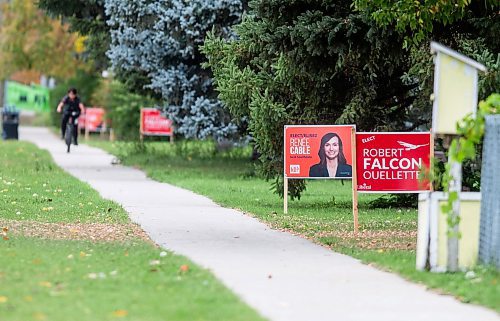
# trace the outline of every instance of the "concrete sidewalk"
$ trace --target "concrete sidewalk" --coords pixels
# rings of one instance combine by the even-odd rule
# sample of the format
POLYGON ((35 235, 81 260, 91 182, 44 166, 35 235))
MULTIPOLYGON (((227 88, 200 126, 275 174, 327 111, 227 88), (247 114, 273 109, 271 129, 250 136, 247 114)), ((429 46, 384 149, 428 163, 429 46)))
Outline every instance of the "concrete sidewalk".
POLYGON ((495 312, 481 307, 460 303, 452 297, 440 295, 426 290, 423 286, 408 282, 397 276, 362 264, 353 258, 335 253, 301 238, 270 229, 264 224, 237 211, 220 207, 208 199, 183 189, 148 179, 142 171, 126 167, 111 165, 112 156, 98 149, 85 146, 73 147, 71 154, 66 154, 64 144, 46 129, 22 127, 20 131, 21 139, 28 140, 49 151, 58 165, 76 177, 88 183, 105 197, 121 204, 130 214, 131 219, 141 225, 154 241, 166 248, 188 257, 195 262, 209 269, 227 286, 268 319, 276 321, 348 321, 352 320, 389 321, 479 321, 500 320, 499 315, 495 312))

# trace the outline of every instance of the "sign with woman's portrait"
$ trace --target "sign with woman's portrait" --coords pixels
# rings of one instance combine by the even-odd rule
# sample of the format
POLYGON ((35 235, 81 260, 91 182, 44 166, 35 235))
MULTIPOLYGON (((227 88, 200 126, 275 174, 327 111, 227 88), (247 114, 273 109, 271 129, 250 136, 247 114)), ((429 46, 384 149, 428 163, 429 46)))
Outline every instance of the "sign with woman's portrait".
POLYGON ((355 126, 351 125, 317 125, 305 126, 298 125, 296 126, 285 126, 285 130, 284 134, 285 138, 284 144, 285 166, 285 173, 288 178, 307 178, 338 179, 348 179, 352 178, 352 144, 355 133, 355 126))

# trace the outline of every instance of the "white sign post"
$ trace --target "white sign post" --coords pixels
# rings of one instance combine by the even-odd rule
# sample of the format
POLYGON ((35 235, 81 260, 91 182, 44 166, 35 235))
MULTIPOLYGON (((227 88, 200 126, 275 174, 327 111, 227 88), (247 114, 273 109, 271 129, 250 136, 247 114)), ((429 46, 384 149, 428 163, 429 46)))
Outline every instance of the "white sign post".
MULTIPOLYGON (((439 134, 457 135, 457 123, 469 114, 475 115, 477 110, 478 96, 477 88, 478 70, 485 72, 487 67, 471 59, 436 42, 431 42, 431 53, 436 55, 435 60, 434 89, 434 97, 432 119, 432 135, 439 134)), ((448 235, 447 265, 447 269, 452 272, 458 270, 458 223, 453 227, 452 235, 448 235)), ((453 178, 449 186, 450 191, 456 192, 460 194, 462 186, 462 166, 458 163, 449 161, 453 178)), ((460 196, 453 203, 453 218, 458 218, 460 210, 460 196)), ((430 207, 429 214, 432 209, 430 207)))

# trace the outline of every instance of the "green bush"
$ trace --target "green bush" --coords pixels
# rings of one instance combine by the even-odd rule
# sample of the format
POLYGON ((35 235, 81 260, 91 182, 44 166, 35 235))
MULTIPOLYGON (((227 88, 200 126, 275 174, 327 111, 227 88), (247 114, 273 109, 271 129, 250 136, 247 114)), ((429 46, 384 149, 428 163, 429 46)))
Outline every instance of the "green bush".
POLYGON ((102 80, 98 89, 95 93, 93 99, 106 109, 107 117, 114 132, 117 138, 121 140, 126 140, 130 141, 139 139, 139 133, 140 111, 141 107, 150 107, 155 105, 155 101, 147 97, 136 94, 130 93, 123 84, 115 80, 102 80))

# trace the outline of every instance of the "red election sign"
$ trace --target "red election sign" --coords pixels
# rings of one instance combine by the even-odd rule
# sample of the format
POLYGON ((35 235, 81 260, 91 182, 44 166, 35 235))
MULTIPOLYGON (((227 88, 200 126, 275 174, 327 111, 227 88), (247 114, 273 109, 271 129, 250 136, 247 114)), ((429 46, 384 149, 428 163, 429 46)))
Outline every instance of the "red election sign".
POLYGON ((286 179, 301 178, 326 179, 352 179, 353 149, 355 126, 349 125, 290 125, 284 127, 284 162, 286 179))
POLYGON ((141 108, 140 125, 140 131, 141 135, 156 136, 173 136, 173 130, 172 121, 161 115, 160 109, 152 108, 141 108))
POLYGON ((430 133, 357 133, 356 137, 357 175, 357 188, 359 192, 368 192, 415 193, 430 190, 430 182, 420 180, 420 173, 422 168, 429 168, 430 163, 431 143, 431 137, 430 133))
POLYGON ((85 109, 85 113, 80 116, 78 121, 79 123, 79 127, 84 129, 89 132, 98 132, 106 129, 106 125, 104 121, 105 113, 104 108, 94 107, 89 107, 85 109))

